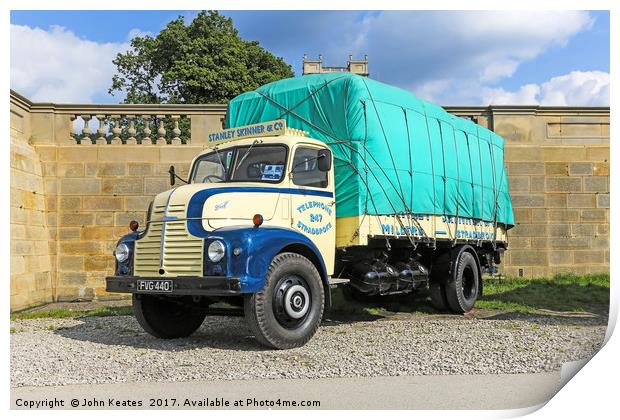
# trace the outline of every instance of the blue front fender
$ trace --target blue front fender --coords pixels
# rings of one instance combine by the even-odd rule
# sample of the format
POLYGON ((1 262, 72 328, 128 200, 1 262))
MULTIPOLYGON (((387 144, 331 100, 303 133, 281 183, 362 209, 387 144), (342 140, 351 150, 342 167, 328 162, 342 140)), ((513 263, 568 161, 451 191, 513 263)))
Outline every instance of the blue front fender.
POLYGON ((274 257, 283 249, 292 245, 301 245, 306 247, 314 253, 320 263, 319 271, 323 281, 327 283, 327 274, 322 255, 309 238, 294 230, 286 228, 270 227, 248 227, 232 226, 214 230, 208 234, 207 240, 220 239, 225 243, 229 263, 227 273, 230 277, 236 277, 240 279, 241 291, 245 293, 254 293, 259 292, 263 289, 268 269, 274 257), (240 249, 239 255, 235 256, 232 251, 236 248, 240 249))

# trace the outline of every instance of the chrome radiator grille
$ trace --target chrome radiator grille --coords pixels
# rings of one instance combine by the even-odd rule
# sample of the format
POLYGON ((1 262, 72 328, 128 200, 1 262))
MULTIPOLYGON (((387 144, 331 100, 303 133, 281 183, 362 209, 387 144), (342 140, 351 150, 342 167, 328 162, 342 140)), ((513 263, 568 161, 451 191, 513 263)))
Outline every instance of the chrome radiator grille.
POLYGON ((138 276, 150 276, 159 275, 160 263, 162 226, 163 226, 162 222, 153 222, 149 225, 147 235, 136 241, 135 245, 134 268, 134 274, 138 276))
POLYGON ((146 235, 136 242, 134 262, 134 274, 138 276, 160 276, 159 270, 163 269, 166 276, 203 276, 203 239, 197 238, 189 234, 186 227, 187 223, 185 219, 185 204, 170 204, 166 215, 166 205, 154 206, 148 231, 146 235))

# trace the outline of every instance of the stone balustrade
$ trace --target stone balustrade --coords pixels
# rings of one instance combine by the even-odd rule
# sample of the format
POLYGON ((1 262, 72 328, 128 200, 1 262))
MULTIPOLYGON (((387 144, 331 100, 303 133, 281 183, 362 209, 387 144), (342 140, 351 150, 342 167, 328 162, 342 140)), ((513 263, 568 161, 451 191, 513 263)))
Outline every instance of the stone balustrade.
POLYGON ((71 115, 70 118, 73 124, 70 135, 75 143, 84 145, 103 144, 186 144, 190 142, 191 136, 191 115, 173 114, 119 114, 89 114, 71 115))
POLYGON ((11 100, 29 111, 31 126, 31 144, 84 145, 131 145, 166 145, 207 144, 207 132, 221 128, 227 105, 219 104, 196 105, 192 104, 71 104, 35 103, 12 91, 11 100))

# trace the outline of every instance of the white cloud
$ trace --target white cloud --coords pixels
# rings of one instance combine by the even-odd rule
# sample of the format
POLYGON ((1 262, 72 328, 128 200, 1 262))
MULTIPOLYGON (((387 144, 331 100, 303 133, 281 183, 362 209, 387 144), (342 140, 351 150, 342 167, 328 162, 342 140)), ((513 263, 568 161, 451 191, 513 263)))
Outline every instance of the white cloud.
POLYGON ((509 59, 499 59, 491 63, 486 66, 483 70, 481 76, 481 80, 485 82, 495 82, 504 78, 509 77, 513 75, 517 68, 519 63, 515 60, 509 59))
POLYGON ((529 84, 522 86, 514 92, 510 92, 500 88, 483 88, 481 102, 484 104, 504 105, 509 104, 525 104, 532 105, 540 103, 538 99, 541 89, 539 85, 533 84, 529 84))
MULTIPOLYGON (((421 85, 437 79, 458 81, 471 80, 494 82, 511 76, 522 62, 533 59, 551 47, 564 46, 572 36, 592 26, 593 19, 588 12, 576 11, 482 11, 454 12, 439 11, 435 12, 384 12, 367 17, 361 22, 352 22, 344 30, 359 34, 355 53, 369 53, 371 60, 371 72, 392 83, 421 85), (365 42, 358 42, 362 36, 365 42)), ((342 56, 350 45, 338 45, 331 48, 342 56)))
POLYGON ((418 85, 414 88, 406 86, 402 86, 402 87, 410 90, 415 90, 415 94, 418 96, 432 101, 435 98, 442 94, 448 90, 452 83, 450 80, 442 79, 430 81, 420 85, 418 85))
POLYGON ((584 72, 580 71, 575 71, 566 75, 555 77, 542 85, 542 89, 540 103, 547 105, 558 105, 562 106, 573 105, 610 105, 610 74, 605 72, 595 71, 584 72))
MULTIPOLYGON (((551 99, 552 92, 544 93, 544 86, 525 85, 513 93, 492 87, 513 76, 523 62, 534 59, 552 48, 561 48, 566 46, 571 37, 592 27, 594 20, 587 11, 479 11, 395 12, 387 11, 368 15, 362 19, 343 21, 337 30, 347 35, 341 35, 343 40, 355 33, 355 42, 334 42, 326 53, 327 57, 344 57, 351 52, 357 55, 369 53, 371 77, 406 88, 421 97, 435 102, 447 104, 480 103, 487 98, 509 102, 529 103, 538 102, 561 102, 561 98, 551 99)), ((584 93, 580 96, 574 94, 562 97, 568 104, 589 103, 597 99, 586 98, 584 93)), ((335 33, 329 36, 338 39, 335 33)), ((558 89, 553 90, 557 96, 558 89)))
POLYGON ((561 106, 581 105, 586 106, 609 105, 610 95, 610 73, 595 71, 574 71, 568 74, 555 77, 539 85, 535 84, 524 85, 517 90, 512 92, 499 88, 494 89, 486 88, 482 89, 482 103, 487 104, 535 104, 561 106))
MULTIPOLYGON (((309 12, 256 11, 235 14, 234 21, 246 39, 259 39, 263 45, 278 55, 294 57, 300 61, 304 51, 313 56, 323 52, 326 65, 341 65, 349 54, 359 57, 369 54, 371 77, 408 89, 423 98, 442 104, 531 103, 580 105, 609 103, 609 74, 600 72, 575 72, 538 84, 526 84, 513 91, 503 89, 501 84, 516 73, 523 62, 534 59, 552 48, 563 48, 574 35, 590 28, 594 18, 585 11, 471 11, 464 12, 392 11, 362 13, 317 11, 309 12), (259 19, 263 25, 254 25, 259 19)), ((36 101, 83 102, 103 101, 115 70, 112 60, 118 52, 129 48, 129 43, 98 43, 80 38, 65 28, 55 27, 47 31, 26 26, 11 25, 11 87, 36 101)), ((127 37, 153 35, 138 29, 132 29, 127 37)), ((114 97, 106 100, 116 102, 122 98, 114 97)))
POLYGON ((148 36, 153 37, 154 35, 152 32, 148 31, 144 31, 138 28, 132 28, 129 32, 127 38, 129 41, 134 38, 137 37, 143 37, 148 36))
POLYGON ((564 47, 574 35, 592 27, 594 19, 587 11, 393 11, 367 12, 283 11, 263 12, 232 12, 235 24, 239 26, 242 36, 259 40, 268 49, 286 57, 299 69, 298 65, 304 52, 314 57, 323 52, 326 65, 341 66, 350 53, 359 58, 368 53, 371 77, 392 84, 410 89, 416 93, 431 89, 440 102, 452 102, 470 99, 457 92, 456 87, 498 83, 512 76, 523 62, 534 59, 550 49, 564 47), (437 90, 438 80, 444 85, 444 90, 437 90), (435 84, 430 89, 427 83, 435 84))
MULTIPOLYGON (((80 38, 66 28, 54 26, 48 31, 42 29, 19 25, 11 25, 11 88, 25 95, 33 101, 72 102, 86 103, 93 102, 98 95, 105 97, 107 90, 111 84, 111 78, 115 70, 112 60, 120 52, 128 49, 129 43, 99 43, 80 38)), ((119 97, 111 100, 118 101, 119 97)))

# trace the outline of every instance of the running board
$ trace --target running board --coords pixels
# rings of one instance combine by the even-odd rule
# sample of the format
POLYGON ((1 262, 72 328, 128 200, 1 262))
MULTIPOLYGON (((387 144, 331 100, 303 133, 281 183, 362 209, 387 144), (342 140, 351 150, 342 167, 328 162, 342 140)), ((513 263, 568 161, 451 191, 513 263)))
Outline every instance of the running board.
POLYGON ((339 286, 340 285, 346 284, 350 282, 350 279, 338 278, 329 277, 328 280, 328 284, 329 284, 331 288, 335 288, 339 286))

